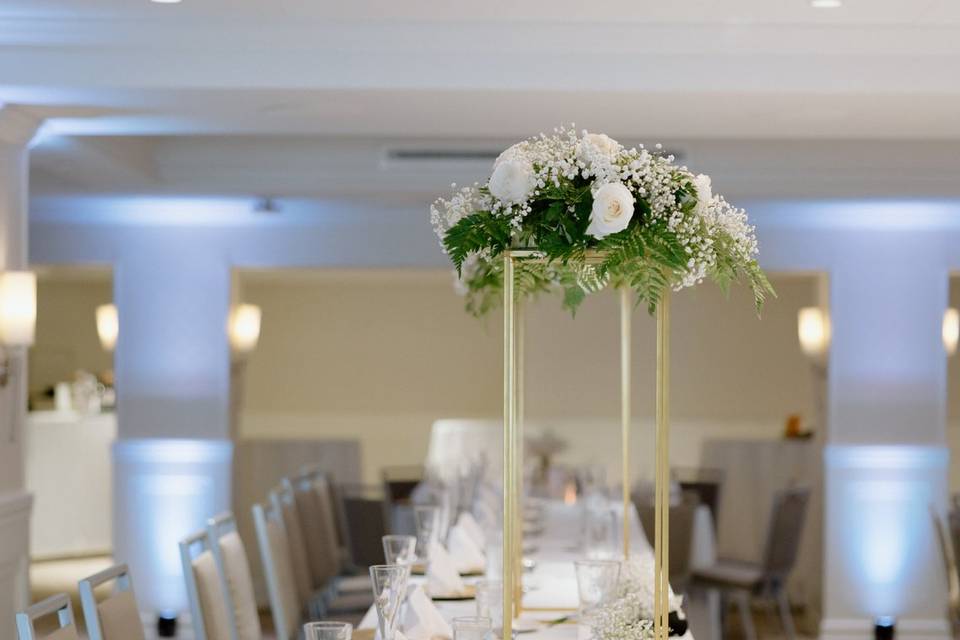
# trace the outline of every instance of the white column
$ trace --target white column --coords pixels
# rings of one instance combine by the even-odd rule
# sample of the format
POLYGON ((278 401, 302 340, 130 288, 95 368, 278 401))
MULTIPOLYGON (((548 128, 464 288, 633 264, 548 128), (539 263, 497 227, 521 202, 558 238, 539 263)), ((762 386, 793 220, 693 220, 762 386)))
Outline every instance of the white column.
POLYGON ((135 230, 120 244, 114 284, 121 328, 115 357, 118 395, 118 441, 114 448, 114 554, 116 559, 130 564, 141 610, 148 618, 161 611, 187 613, 185 590, 176 545, 183 536, 202 527, 208 517, 230 508, 230 474, 232 446, 229 439, 229 352, 225 329, 230 293, 230 269, 222 252, 191 237, 191 228, 160 227, 135 230))
MULTIPOLYGON (((27 604, 28 593, 29 521, 32 499, 24 488, 22 449, 21 445, 26 403, 26 353, 9 353, 12 376, 5 388, 0 388, 0 629, 3 633, 14 628, 13 613, 27 604)), ((27 265, 28 144, 40 122, 16 107, 0 106, 0 270, 25 269, 27 265)))
POLYGON ((836 242, 830 276, 833 337, 829 373, 829 434, 825 459, 825 510, 824 615, 821 631, 824 638, 869 638, 877 616, 895 616, 898 637, 946 637, 944 573, 929 511, 931 505, 941 510, 945 501, 948 457, 945 445, 946 357, 941 341, 941 317, 947 305, 948 268, 935 231, 902 229, 878 231, 867 227, 836 242))

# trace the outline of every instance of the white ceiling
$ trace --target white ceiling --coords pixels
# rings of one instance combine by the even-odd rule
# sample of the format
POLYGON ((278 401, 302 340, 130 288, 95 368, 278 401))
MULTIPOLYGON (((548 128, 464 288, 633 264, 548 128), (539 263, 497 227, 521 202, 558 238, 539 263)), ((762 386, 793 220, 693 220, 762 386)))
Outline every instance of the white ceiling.
POLYGON ((5 0, 0 7, 0 100, 24 105, 49 121, 33 156, 35 192, 260 194, 421 199, 452 181, 478 179, 488 167, 482 163, 389 164, 383 150, 395 147, 489 149, 568 121, 627 140, 660 141, 682 150, 691 167, 710 172, 733 193, 749 196, 960 196, 960 72, 960 4, 953 0, 847 0, 838 10, 815 10, 807 0, 691 0, 686 2, 549 0, 452 2, 437 0, 334 2, 314 0, 186 0, 174 6, 134 0, 5 0))

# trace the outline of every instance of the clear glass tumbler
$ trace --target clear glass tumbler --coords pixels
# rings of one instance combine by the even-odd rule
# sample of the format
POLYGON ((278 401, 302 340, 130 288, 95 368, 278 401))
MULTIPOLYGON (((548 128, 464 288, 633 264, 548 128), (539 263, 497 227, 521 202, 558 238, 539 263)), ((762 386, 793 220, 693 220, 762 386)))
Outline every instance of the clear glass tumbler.
POLYGON ((407 566, 413 565, 416 559, 416 551, 417 537, 409 535, 386 535, 382 537, 382 542, 386 564, 391 565, 393 564, 407 566))
POLYGON ((489 640, 492 630, 492 625, 490 617, 477 616, 455 617, 452 622, 453 632, 453 640, 489 640))
POLYGON ((323 621, 319 622, 311 622, 304 625, 304 636, 305 640, 351 640, 353 628, 352 624, 344 622, 328 621, 323 621))
POLYGON ((596 610, 612 600, 616 593, 619 580, 621 565, 619 561, 613 560, 581 560, 575 562, 576 575, 578 588, 580 621, 588 625, 591 617, 596 610))
POLYGON ((477 616, 490 618, 494 634, 498 637, 502 637, 503 617, 503 586, 501 580, 481 580, 476 583, 476 594, 475 599, 477 616))
POLYGON ((607 507, 601 508, 588 508, 585 517, 583 536, 583 553, 589 559, 613 559, 619 555, 619 537, 618 517, 615 511, 607 507))
POLYGON ((402 605, 405 600, 410 570, 410 566, 396 565, 374 565, 369 568, 372 583, 372 587, 379 620, 380 636, 382 640, 394 640, 402 605))

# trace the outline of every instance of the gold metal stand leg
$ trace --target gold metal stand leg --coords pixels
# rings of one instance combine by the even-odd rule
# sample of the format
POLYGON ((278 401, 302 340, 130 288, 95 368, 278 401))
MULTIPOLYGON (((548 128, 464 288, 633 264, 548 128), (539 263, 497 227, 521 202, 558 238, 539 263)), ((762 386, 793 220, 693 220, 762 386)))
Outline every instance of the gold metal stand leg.
POLYGON ((516 508, 514 502, 516 496, 515 467, 516 418, 515 351, 515 306, 514 263, 513 258, 508 251, 504 256, 504 306, 504 427, 503 450, 503 525, 502 548, 503 620, 503 638, 511 638, 514 607, 514 602, 515 542, 516 508))
POLYGON ((522 590, 523 564, 523 521, 524 469, 524 373, 525 351, 524 347, 525 325, 525 313, 523 300, 515 297, 515 318, 514 322, 515 340, 515 394, 514 447, 515 483, 516 489, 514 505, 514 569, 513 573, 514 605, 514 617, 519 618, 523 611, 522 590))
POLYGON ((669 456, 670 320, 670 291, 664 293, 657 308, 657 367, 656 390, 656 488, 655 514, 654 627, 656 640, 668 640, 669 628, 669 505, 670 479, 669 456))
POLYGON ((621 349, 621 426, 622 476, 623 524, 623 554, 625 559, 629 557, 630 549, 630 489, 629 476, 631 409, 631 348, 632 296, 629 288, 623 287, 620 291, 621 349))

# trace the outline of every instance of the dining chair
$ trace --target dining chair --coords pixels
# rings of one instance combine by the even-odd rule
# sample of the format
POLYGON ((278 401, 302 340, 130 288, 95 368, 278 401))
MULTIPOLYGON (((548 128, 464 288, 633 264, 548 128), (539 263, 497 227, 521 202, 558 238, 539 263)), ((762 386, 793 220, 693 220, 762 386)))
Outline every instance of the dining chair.
POLYGON ((952 537, 944 521, 934 504, 930 504, 929 509, 933 526, 937 539, 947 585, 947 617, 950 624, 953 638, 960 636, 960 571, 957 564, 956 555, 956 550, 953 544, 952 537))
POLYGON ((324 539, 327 543, 327 552, 334 560, 335 587, 338 593, 360 593, 372 595, 372 585, 369 573, 365 572, 352 575, 348 573, 351 568, 345 560, 337 540, 337 527, 338 495, 335 489, 336 485, 331 474, 321 473, 313 476, 311 485, 325 530, 324 539))
POLYGON ((786 583, 796 561, 800 546, 810 494, 810 488, 792 488, 775 492, 762 562, 758 564, 742 562, 721 560, 712 566, 696 570, 693 574, 693 585, 720 590, 722 595, 734 597, 738 605, 745 635, 748 640, 754 640, 756 636, 750 609, 751 599, 758 596, 776 604, 787 640, 794 640, 796 632, 787 597, 786 583))
POLYGON ((80 597, 88 634, 90 640, 145 640, 144 630, 134 593, 131 579, 127 565, 119 564, 97 573, 79 582, 80 597), (109 596, 98 603, 95 593, 96 588, 109 582, 114 582, 114 592, 109 596))
POLYGON ((68 595, 60 593, 49 597, 29 607, 24 611, 16 613, 15 618, 18 636, 18 640, 79 640, 71 603, 68 595), (37 619, 46 617, 56 613, 58 620, 58 626, 56 630, 44 636, 38 635, 34 624, 37 619))
POLYGON ((292 640, 297 637, 303 610, 295 582, 289 549, 289 543, 283 521, 283 516, 274 500, 270 500, 263 504, 255 504, 251 507, 258 545, 266 583, 276 638, 280 640, 292 640))
POLYGON ((208 537, 225 601, 227 618, 231 640, 261 640, 262 633, 249 563, 244 544, 238 532, 236 520, 232 513, 226 512, 209 519, 207 529, 208 537))
POLYGON ((191 613, 192 626, 196 640, 233 640, 229 631, 225 595, 218 573, 207 530, 203 529, 188 536, 179 542, 181 562, 191 613))
MULTIPOLYGON (((697 504, 682 503, 669 508, 669 580, 672 588, 677 592, 684 592, 691 576, 691 564, 694 522, 697 504)), ((651 535, 655 530, 655 506, 644 503, 635 503, 644 533, 652 543, 651 535)))

